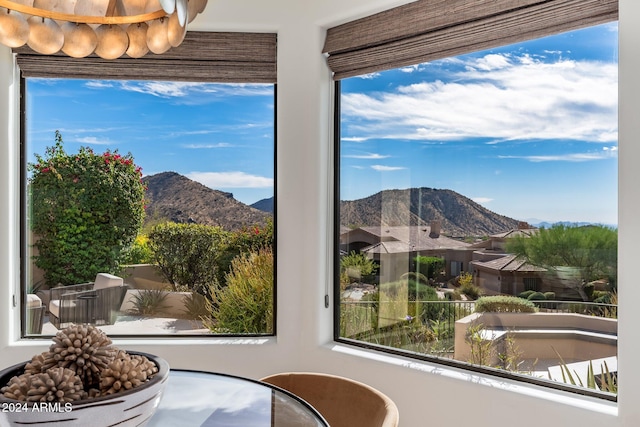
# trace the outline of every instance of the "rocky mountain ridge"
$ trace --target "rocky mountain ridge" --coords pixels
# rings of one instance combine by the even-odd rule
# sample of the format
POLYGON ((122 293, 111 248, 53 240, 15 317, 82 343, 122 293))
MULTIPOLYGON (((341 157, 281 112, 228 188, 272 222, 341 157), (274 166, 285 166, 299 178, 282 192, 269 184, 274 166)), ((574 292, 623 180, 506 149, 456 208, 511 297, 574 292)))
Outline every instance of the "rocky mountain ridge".
MULTIPOLYGON (((340 203, 342 227, 416 225, 429 225, 431 220, 440 220, 442 232, 450 236, 479 236, 499 233, 518 227, 518 220, 494 213, 468 198, 451 190, 422 187, 399 190, 385 190, 365 198, 340 203)), ((169 220, 174 222, 218 225, 230 230, 261 223, 273 215, 274 198, 263 199, 250 206, 233 199, 233 194, 212 189, 174 172, 164 172, 143 178, 147 185, 147 221, 169 220)))

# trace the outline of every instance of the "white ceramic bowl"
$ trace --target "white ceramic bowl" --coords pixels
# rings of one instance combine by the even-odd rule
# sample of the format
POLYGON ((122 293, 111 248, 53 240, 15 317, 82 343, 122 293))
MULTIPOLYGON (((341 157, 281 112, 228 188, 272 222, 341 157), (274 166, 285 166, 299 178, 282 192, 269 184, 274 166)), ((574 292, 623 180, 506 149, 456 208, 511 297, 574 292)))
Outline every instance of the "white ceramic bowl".
MULTIPOLYGON (((124 427, 145 425, 158 407, 169 372, 169 365, 165 360, 156 356, 139 352, 128 351, 129 354, 137 354, 145 356, 157 365, 158 371, 151 379, 142 385, 132 389, 112 395, 77 401, 70 404, 49 404, 27 403, 7 398, 0 394, 0 427, 7 427, 33 424, 60 427, 88 427, 113 426, 124 427)), ((0 388, 7 384, 11 378, 24 372, 25 362, 0 371, 0 388)))

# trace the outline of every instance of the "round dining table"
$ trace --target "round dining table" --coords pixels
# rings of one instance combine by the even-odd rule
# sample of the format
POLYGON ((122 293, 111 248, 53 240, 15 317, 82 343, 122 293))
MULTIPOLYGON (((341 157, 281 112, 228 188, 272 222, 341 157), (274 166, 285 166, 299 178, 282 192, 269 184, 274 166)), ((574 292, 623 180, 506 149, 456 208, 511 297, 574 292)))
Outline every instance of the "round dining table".
POLYGON ((148 422, 147 427, 329 427, 324 419, 312 406, 299 397, 287 391, 272 385, 255 380, 226 374, 187 370, 171 369, 158 409, 148 422))

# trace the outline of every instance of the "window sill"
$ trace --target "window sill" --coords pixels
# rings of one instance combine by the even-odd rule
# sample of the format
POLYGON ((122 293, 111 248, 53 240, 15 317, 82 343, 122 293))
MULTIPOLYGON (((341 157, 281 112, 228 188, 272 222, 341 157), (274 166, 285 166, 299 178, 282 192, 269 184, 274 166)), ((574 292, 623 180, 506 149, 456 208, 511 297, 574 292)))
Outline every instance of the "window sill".
POLYGON ((425 362, 401 356, 386 354, 378 351, 354 347, 340 343, 332 343, 324 347, 333 352, 355 358, 365 359, 422 373, 432 374, 458 381, 480 385, 515 393, 533 398, 544 400, 598 413, 609 416, 618 416, 618 406, 616 402, 562 391, 509 379, 494 377, 490 375, 474 372, 439 364, 425 362))
MULTIPOLYGON (((117 346, 136 346, 140 347, 149 346, 181 346, 185 345, 192 346, 243 346, 272 345, 277 344, 277 339, 275 336, 259 337, 218 337, 212 336, 202 337, 196 337, 164 336, 162 337, 120 337, 112 338, 113 344, 117 346)), ((38 338, 21 339, 14 342, 9 346, 20 348, 38 347, 44 345, 50 345, 51 337, 44 337, 38 338)))

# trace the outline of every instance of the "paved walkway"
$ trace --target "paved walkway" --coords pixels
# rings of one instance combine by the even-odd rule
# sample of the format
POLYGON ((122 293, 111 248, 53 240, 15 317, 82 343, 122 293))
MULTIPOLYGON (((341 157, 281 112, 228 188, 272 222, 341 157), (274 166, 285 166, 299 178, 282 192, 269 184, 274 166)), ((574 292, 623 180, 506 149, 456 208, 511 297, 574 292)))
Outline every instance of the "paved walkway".
MULTIPOLYGON (((201 323, 183 319, 161 318, 145 318, 134 316, 119 316, 113 325, 107 325, 99 326, 99 328, 109 335, 156 335, 179 334, 186 334, 191 335, 198 334, 210 334, 209 330, 202 327, 201 323)), ((44 335, 55 335, 59 330, 45 318, 42 333, 44 335)))

